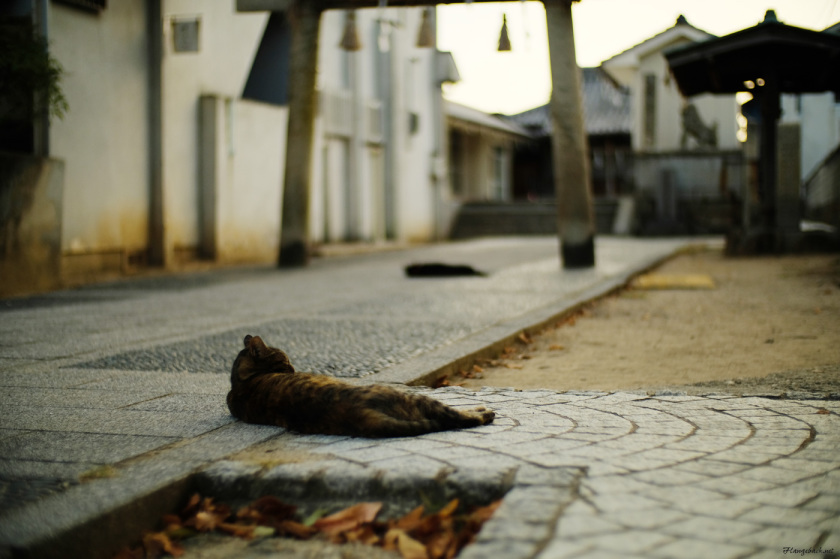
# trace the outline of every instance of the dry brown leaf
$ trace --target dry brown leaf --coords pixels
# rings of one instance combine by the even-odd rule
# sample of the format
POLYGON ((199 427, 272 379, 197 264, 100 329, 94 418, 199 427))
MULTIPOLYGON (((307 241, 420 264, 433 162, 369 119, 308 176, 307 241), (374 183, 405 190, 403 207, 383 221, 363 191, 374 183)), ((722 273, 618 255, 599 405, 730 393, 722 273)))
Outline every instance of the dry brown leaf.
POLYGON ((457 551, 455 533, 450 529, 439 532, 425 542, 427 553, 430 559, 447 559, 453 557, 457 551))
POLYGON ((422 519, 424 510, 424 506, 420 505, 404 516, 396 521, 393 527, 404 531, 409 532, 416 528, 420 523, 422 519))
POLYGON ((511 369, 515 369, 519 370, 523 369, 523 366, 510 363, 506 363, 505 362, 504 367, 511 369))
POLYGON ((456 497, 455 499, 453 499, 445 506, 439 511, 436 514, 441 517, 447 517, 452 516, 457 509, 459 505, 459 501, 456 497))
POLYGON ((480 373, 484 372, 484 369, 480 366, 478 364, 474 364, 473 367, 473 372, 476 373, 480 373))
POLYGON ((366 522, 372 522, 375 518, 382 506, 382 502, 369 502, 355 505, 333 514, 320 519, 313 524, 314 527, 327 535, 333 535, 345 531, 353 529, 366 522))
POLYGON ((566 348, 562 345, 558 344, 551 344, 548 349, 552 351, 558 351, 563 350, 566 348))
POLYGON ((240 520, 249 520, 260 524, 272 526, 283 521, 293 519, 296 511, 297 507, 285 503, 273 496, 264 496, 238 511, 237 516, 240 520))
POLYGON ((400 534, 405 532, 403 530, 396 528, 390 528, 385 534, 382 540, 381 546, 384 550, 388 551, 392 551, 397 550, 397 542, 400 534))
POLYGON ((420 542, 412 538, 404 532, 398 530, 397 543, 397 549, 402 557, 404 559, 428 559, 428 555, 426 551, 426 547, 420 542))
POLYGON ((819 414, 827 415, 831 413, 830 411, 824 408, 819 408, 816 413, 819 414))
POLYGON ((469 516, 469 520, 470 522, 482 524, 491 518, 502 502, 502 500, 498 500, 488 505, 475 509, 469 516))
POLYGON ((518 336, 519 340, 523 343, 527 345, 529 345, 532 343, 532 339, 529 337, 527 333, 523 332, 521 332, 518 336))
POLYGON ((201 501, 201 497, 199 493, 195 493, 190 499, 187 504, 182 511, 181 515, 183 519, 184 518, 192 515, 199 510, 198 506, 201 501))
POLYGON ((224 519, 220 519, 218 516, 206 511, 199 511, 195 516, 193 520, 188 524, 190 525, 200 532, 209 532, 214 530, 222 524, 224 519))
POLYGON ((145 534, 143 538, 143 546, 145 549, 147 558, 155 558, 160 557, 163 553, 167 553, 177 558, 183 555, 184 551, 179 545, 171 540, 166 534, 159 532, 145 534))
POLYGON ((245 539, 252 539, 254 536, 254 530, 255 526, 232 523, 221 523, 216 527, 220 530, 233 536, 245 539))

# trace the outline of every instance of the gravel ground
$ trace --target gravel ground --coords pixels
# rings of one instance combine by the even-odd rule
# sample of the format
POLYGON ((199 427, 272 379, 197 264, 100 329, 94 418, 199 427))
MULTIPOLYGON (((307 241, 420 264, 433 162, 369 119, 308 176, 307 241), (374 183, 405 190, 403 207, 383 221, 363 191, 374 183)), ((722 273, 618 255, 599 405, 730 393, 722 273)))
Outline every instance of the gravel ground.
POLYGON ((466 378, 452 378, 449 382, 472 388, 495 386, 565 390, 674 390, 694 393, 723 392, 739 394, 762 394, 777 397, 840 397, 840 259, 836 254, 753 258, 728 258, 719 251, 703 251, 680 255, 654 270, 655 274, 679 277, 705 275, 715 283, 713 289, 644 289, 633 286, 617 294, 602 299, 515 348, 479 369, 466 372, 466 378))

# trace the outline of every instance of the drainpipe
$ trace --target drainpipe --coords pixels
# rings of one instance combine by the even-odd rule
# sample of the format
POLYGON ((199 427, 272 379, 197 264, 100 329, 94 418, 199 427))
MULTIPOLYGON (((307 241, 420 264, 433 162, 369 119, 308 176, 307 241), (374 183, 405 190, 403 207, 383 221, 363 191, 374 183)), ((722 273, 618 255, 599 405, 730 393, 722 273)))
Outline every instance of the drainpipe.
POLYGON ((164 227, 163 170, 162 75, 163 39, 162 0, 149 0, 146 2, 147 12, 148 100, 149 199, 148 222, 148 264, 152 266, 167 267, 164 227))

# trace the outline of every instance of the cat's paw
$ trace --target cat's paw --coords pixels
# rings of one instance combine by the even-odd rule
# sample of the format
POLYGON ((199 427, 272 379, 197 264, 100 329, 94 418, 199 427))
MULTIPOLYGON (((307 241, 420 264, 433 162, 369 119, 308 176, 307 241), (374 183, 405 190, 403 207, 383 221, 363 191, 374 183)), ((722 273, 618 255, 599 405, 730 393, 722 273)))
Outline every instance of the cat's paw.
POLYGON ((495 416, 495 412, 491 410, 487 410, 485 407, 475 408, 475 410, 481 418, 482 424, 485 425, 490 423, 494 420, 495 416))

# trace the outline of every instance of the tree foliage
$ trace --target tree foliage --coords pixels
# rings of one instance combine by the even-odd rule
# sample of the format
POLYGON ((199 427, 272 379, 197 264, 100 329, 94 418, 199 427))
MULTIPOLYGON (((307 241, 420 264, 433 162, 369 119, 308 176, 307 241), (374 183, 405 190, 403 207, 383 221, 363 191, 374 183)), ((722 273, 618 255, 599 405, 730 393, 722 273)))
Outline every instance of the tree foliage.
POLYGON ((0 116, 16 120, 31 120, 40 116, 62 118, 70 108, 60 86, 64 71, 61 65, 50 55, 47 41, 33 32, 31 26, 6 23, 0 26, 0 116))

